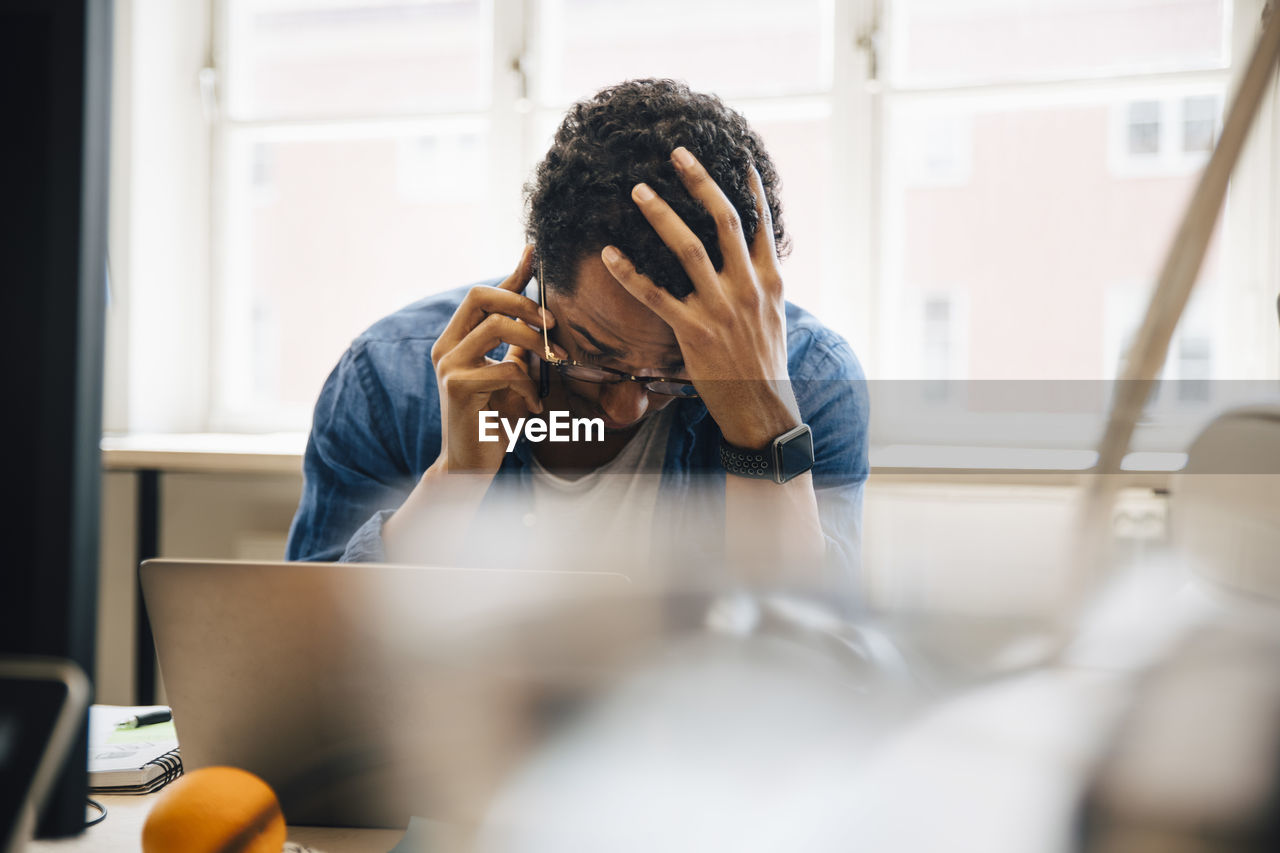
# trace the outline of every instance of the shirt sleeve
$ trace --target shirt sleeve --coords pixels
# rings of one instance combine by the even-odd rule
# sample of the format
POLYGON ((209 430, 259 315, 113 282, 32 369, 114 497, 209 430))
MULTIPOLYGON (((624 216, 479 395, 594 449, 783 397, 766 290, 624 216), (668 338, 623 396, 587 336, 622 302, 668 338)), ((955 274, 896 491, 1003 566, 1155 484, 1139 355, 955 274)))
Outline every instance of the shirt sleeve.
POLYGON ((382 559, 381 524, 406 498, 414 482, 402 443, 391 428, 397 421, 389 391, 379 376, 366 346, 358 343, 346 352, 324 384, 317 402, 303 463, 303 489, 298 509, 291 526, 286 555, 288 560, 313 561, 374 561, 382 559))
POLYGON ((837 599, 855 606, 861 599, 861 542, 863 490, 869 473, 868 432, 870 409, 866 380, 859 362, 847 343, 833 333, 818 337, 810 344, 803 377, 792 382, 801 411, 813 433, 815 462, 812 473, 820 521, 826 543, 826 564, 837 599))

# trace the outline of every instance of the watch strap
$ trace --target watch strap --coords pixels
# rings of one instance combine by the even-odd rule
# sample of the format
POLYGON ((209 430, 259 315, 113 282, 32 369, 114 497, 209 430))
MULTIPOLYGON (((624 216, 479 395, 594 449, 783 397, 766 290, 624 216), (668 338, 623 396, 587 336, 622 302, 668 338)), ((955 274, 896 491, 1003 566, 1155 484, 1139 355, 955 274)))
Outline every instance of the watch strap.
POLYGON ((763 450, 752 450, 739 447, 722 440, 720 447, 720 457, 722 465, 729 473, 745 477, 759 479, 774 479, 773 450, 773 443, 763 450))
POLYGON ((804 423, 778 436, 764 448, 759 450, 740 447, 729 443, 722 438, 720 446, 720 462, 729 474, 755 479, 767 479, 781 484, 810 469, 814 461, 811 429, 804 423), (796 449, 803 457, 797 462, 796 449))

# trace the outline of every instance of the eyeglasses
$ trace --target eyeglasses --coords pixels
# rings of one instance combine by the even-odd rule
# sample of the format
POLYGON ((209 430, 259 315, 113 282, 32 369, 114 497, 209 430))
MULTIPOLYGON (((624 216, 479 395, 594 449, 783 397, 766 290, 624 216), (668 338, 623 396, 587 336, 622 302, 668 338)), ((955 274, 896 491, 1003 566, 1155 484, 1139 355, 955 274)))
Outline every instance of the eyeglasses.
POLYGON ((684 380, 653 376, 639 376, 601 366, 589 365, 569 359, 562 359, 554 355, 550 346, 546 320, 546 293, 542 262, 539 258, 538 278, 544 349, 540 366, 540 397, 546 397, 550 391, 550 368, 555 367, 561 375, 570 379, 596 384, 615 384, 626 381, 640 383, 649 393, 686 398, 695 398, 699 395, 691 383, 684 380))

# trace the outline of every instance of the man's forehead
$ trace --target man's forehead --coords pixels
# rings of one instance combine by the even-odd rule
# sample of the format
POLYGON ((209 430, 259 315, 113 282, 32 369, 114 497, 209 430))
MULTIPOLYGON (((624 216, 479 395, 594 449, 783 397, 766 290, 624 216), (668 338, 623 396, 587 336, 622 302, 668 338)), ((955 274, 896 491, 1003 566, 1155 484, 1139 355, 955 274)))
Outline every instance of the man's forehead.
POLYGON ((584 342, 596 349, 625 355, 629 360, 646 354, 646 364, 660 356, 665 364, 681 363, 679 348, 673 331, 667 323, 623 288, 612 276, 599 258, 589 256, 579 264, 577 277, 572 295, 559 297, 568 309, 563 317, 556 317, 572 328, 584 342))

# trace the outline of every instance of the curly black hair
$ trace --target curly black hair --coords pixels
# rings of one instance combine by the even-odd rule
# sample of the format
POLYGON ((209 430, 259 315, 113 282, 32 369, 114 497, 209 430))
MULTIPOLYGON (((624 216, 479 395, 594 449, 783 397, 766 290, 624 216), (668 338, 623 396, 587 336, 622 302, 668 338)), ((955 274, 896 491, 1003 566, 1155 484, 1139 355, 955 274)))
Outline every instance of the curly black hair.
POLYGON ((761 176, 772 217, 775 245, 782 256, 790 249, 778 196, 779 176, 760 139, 743 117, 714 95, 692 92, 685 83, 667 79, 633 79, 604 89, 569 109, 532 181, 525 186, 527 239, 534 244, 549 286, 570 294, 581 261, 611 243, 621 249, 643 274, 682 300, 694 287, 675 254, 668 249, 630 198, 635 183, 645 182, 665 200, 702 241, 717 271, 724 266, 713 218, 685 189, 670 160, 671 151, 682 144, 701 162, 738 211, 748 244, 755 236, 759 223, 747 171, 753 163, 761 176))

